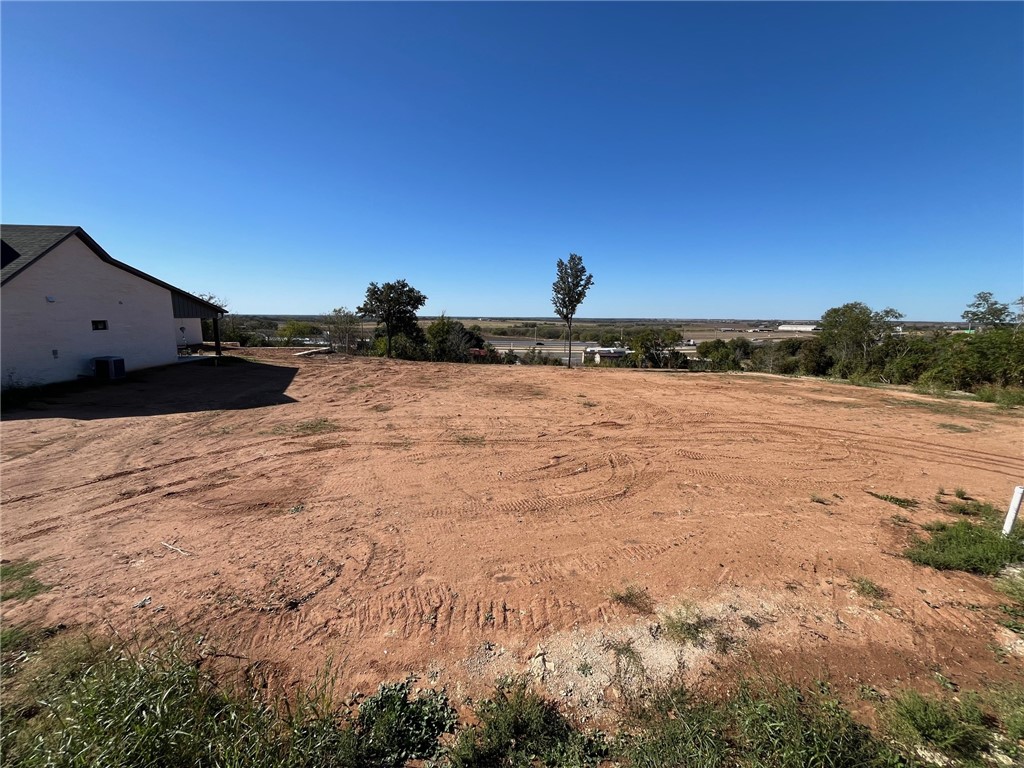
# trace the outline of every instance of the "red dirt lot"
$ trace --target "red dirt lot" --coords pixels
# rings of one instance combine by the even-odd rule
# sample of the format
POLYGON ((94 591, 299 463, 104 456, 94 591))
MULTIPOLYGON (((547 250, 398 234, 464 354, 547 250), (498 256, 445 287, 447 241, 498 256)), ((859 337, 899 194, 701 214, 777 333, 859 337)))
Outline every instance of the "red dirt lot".
POLYGON ((917 567, 899 555, 924 522, 948 516, 933 499, 940 485, 1004 507, 1024 473, 1021 413, 981 403, 940 400, 897 391, 781 377, 417 363, 337 356, 300 359, 283 350, 266 350, 252 362, 183 365, 142 373, 132 382, 45 398, 6 414, 2 426, 2 557, 43 562, 35 576, 54 588, 28 601, 3 603, 3 622, 86 625, 126 632, 174 627, 203 637, 205 646, 272 670, 284 685, 308 680, 331 659, 344 692, 411 675, 461 696, 481 694, 501 675, 528 671, 581 720, 601 713, 626 683, 613 642, 631 640, 648 678, 724 679, 733 669, 769 671, 798 679, 826 677, 847 693, 867 684, 885 691, 942 675, 965 688, 1022 679, 1021 642, 997 623, 999 596, 982 577, 917 567), (678 610, 715 620, 714 642, 680 644, 665 635, 660 616, 678 610), (657 613, 643 616, 610 598, 628 585, 649 591, 657 613), (862 577, 886 590, 882 599, 863 598, 854 587, 862 577), (919 499, 917 509, 901 509, 867 492, 919 499))

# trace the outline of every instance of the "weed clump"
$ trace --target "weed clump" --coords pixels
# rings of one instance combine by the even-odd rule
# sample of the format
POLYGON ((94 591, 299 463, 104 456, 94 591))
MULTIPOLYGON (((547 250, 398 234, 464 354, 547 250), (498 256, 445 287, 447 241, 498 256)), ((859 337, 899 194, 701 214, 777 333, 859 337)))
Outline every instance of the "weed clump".
POLYGON ((887 494, 879 494, 871 491, 867 491, 868 495, 891 504, 893 504, 902 508, 911 509, 918 507, 919 503, 916 499, 905 498, 887 494))
POLYGON ((855 592, 862 597, 868 598, 874 600, 881 600, 887 596, 886 590, 870 579, 863 577, 852 577, 855 592))
POLYGON ((633 610, 643 615, 650 615, 654 613, 654 603, 653 599, 647 590, 634 585, 629 585, 620 591, 611 591, 610 596, 613 601, 633 610))
POLYGON ((299 422, 295 427, 296 434, 305 436, 328 433, 336 431, 340 428, 338 424, 326 418, 320 418, 299 422))
POLYGON ((664 633, 670 639, 681 644, 691 644, 699 648, 705 647, 707 642, 707 635, 715 626, 717 622, 712 618, 704 616, 697 612, 684 610, 678 610, 663 617, 662 622, 664 633))

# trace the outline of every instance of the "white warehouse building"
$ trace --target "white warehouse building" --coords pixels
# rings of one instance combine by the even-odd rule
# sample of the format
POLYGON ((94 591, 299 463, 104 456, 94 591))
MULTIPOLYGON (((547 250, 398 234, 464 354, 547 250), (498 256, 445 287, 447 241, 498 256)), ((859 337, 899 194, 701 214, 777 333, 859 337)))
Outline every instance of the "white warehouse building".
POLYGON ((2 260, 0 306, 0 388, 43 385, 116 371, 131 371, 176 362, 181 349, 202 343, 201 318, 212 319, 219 350, 219 320, 225 310, 112 258, 81 227, 65 226, 1 225, 2 260), (114 369, 98 371, 97 357, 117 363, 114 369))

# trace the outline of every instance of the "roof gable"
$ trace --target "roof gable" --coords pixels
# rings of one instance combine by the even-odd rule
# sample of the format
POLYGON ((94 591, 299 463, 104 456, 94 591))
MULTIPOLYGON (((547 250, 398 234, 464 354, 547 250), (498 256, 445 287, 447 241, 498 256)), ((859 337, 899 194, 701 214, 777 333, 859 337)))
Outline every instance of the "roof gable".
POLYGON ((6 283, 13 277, 75 232, 78 227, 62 226, 3 225, 0 229, 0 237, 3 243, 2 277, 0 277, 0 284, 6 283))
POLYGON ((80 226, 1 225, 0 230, 0 240, 2 244, 2 265, 0 285, 5 285, 18 274, 73 235, 77 235, 102 261, 171 291, 175 317, 215 317, 220 314, 226 314, 227 310, 186 292, 113 258, 92 239, 80 226))

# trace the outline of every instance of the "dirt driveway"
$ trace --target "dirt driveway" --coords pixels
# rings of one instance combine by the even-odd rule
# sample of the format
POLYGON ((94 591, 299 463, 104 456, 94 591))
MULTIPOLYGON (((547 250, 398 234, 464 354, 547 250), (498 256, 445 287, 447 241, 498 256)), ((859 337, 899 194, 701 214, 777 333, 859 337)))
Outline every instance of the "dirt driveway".
POLYGON ((866 684, 884 689, 941 675, 964 686, 1021 677, 1020 642, 995 622, 999 598, 983 578, 916 567, 899 555, 920 524, 943 516, 934 495, 959 487, 1002 508, 1024 476, 1021 414, 985 404, 937 400, 902 392, 779 377, 412 363, 360 358, 301 358, 273 349, 254 362, 179 366, 143 374, 138 381, 47 399, 6 415, 2 427, 2 556, 43 561, 36 575, 54 588, 24 603, 3 603, 4 622, 89 623, 125 631, 174 626, 203 637, 208 646, 272 668, 284 683, 307 679, 332 658, 343 690, 363 690, 411 674, 461 695, 479 693, 501 674, 530 671, 572 710, 590 715, 616 696, 628 677, 701 676, 755 664, 799 677, 826 677, 850 691, 866 684), (674 642, 661 630, 672 612, 701 628, 691 643, 674 642), (628 587, 649 593, 656 612, 644 615, 611 599, 628 587), (858 594, 856 579, 867 579, 885 591, 881 599, 858 594), (917 509, 899 508, 868 493, 917 499, 917 509))

